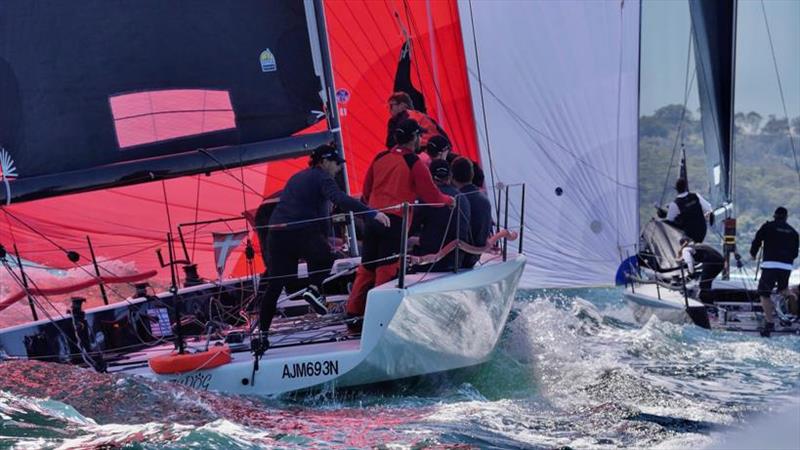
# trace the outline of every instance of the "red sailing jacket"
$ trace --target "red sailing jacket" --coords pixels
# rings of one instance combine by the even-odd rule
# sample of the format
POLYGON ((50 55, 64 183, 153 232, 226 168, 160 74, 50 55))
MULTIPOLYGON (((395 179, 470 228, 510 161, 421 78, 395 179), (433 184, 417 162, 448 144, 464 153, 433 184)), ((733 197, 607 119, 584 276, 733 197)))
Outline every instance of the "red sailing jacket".
MULTIPOLYGON (((427 203, 444 203, 449 205, 453 203, 453 198, 441 193, 434 183, 429 171, 423 162, 409 149, 401 147, 395 147, 390 150, 379 153, 369 167, 365 177, 363 192, 364 199, 371 208, 379 209, 400 204, 404 202, 413 203, 418 198, 427 203)), ((397 208, 385 211, 386 214, 402 215, 402 209, 397 208)))
POLYGON ((449 138, 436 121, 427 115, 419 111, 408 109, 389 119, 387 130, 386 147, 391 148, 397 145, 394 136, 394 131, 397 125, 403 120, 410 118, 415 120, 423 130, 420 135, 420 147, 424 148, 430 138, 436 135, 441 135, 449 140, 449 138))

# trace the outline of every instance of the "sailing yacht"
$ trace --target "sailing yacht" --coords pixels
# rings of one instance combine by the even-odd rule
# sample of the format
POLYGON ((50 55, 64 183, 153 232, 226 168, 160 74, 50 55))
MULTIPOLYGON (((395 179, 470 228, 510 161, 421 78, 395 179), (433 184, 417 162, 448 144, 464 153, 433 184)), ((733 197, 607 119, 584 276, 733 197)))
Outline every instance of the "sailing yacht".
POLYGON ((5 358, 32 358, 85 365, 117 373, 135 374, 212 390, 250 395, 268 395, 325 385, 352 386, 479 365, 491 355, 506 322, 517 287, 585 287, 614 285, 620 261, 635 258, 638 239, 637 206, 639 34, 640 1, 562 2, 268 2, 245 0, 223 9, 214 1, 192 2, 192 8, 153 0, 128 5, 124 15, 112 1, 91 9, 12 2, 4 9, 0 79, 4 101, 0 141, 4 149, 2 200, 5 223, 0 228, 4 267, 14 281, 3 304, 35 319, 0 331, 0 345, 5 358), (349 250, 333 267, 326 292, 334 314, 317 318, 291 293, 282 298, 269 349, 260 361, 250 351, 248 310, 262 266, 256 256, 255 233, 242 212, 251 210, 305 163, 302 157, 318 144, 335 141, 348 152, 346 187, 357 193, 370 160, 382 147, 386 113, 383 101, 397 84, 396 57, 408 40, 414 68, 406 75, 425 96, 427 112, 447 130, 456 152, 483 164, 495 216, 497 251, 485 255, 477 268, 456 273, 409 273, 371 291, 361 334, 352 335, 337 312, 358 259, 352 231, 338 234, 349 250), (74 301, 68 312, 50 305, 50 295, 66 293, 75 286, 44 286, 25 260, 50 268, 89 271, 77 284, 101 288, 99 307, 74 301), (217 271, 218 280, 203 278, 217 271))
MULTIPOLYGON (((681 260, 679 241, 683 236, 682 232, 669 223, 655 219, 642 227, 638 267, 633 263, 627 267, 625 299, 638 323, 645 323, 652 317, 675 323, 692 323, 705 328, 747 332, 757 332, 763 327, 763 313, 757 290, 757 279, 746 272, 734 273, 734 265, 742 269, 742 261, 736 250, 736 225, 733 192, 735 176, 733 155, 736 21, 737 0, 714 2, 689 0, 689 8, 691 17, 707 170, 711 186, 710 199, 724 231, 722 238, 725 266, 723 273, 712 281, 711 289, 701 294, 697 280, 690 280, 681 260)), ((775 333, 800 334, 800 318, 792 314, 785 298, 775 293, 770 300, 775 304, 778 317, 775 333)), ((685 154, 681 173, 685 179, 685 154)), ((790 286, 799 284, 794 275, 790 286)))
MULTIPOLYGON (((342 183, 348 189, 358 189, 369 161, 380 149, 385 124, 384 95, 391 93, 393 72, 384 70, 405 41, 416 42, 417 82, 435 103, 430 109, 450 131, 453 143, 464 156, 476 158, 475 134, 466 78, 457 9, 453 2, 394 10, 391 2, 366 4, 357 14, 341 3, 322 1, 269 2, 246 0, 223 6, 212 0, 189 4, 148 1, 131 3, 105 2, 85 8, 11 1, 0 12, 0 62, 3 232, 0 236, 0 260, 8 276, 0 308, 30 309, 31 321, 0 330, 0 354, 5 359, 33 359, 82 365, 106 372, 144 376, 210 390, 248 395, 272 395, 332 383, 338 386, 362 385, 476 366, 489 358, 505 325, 527 259, 514 241, 522 224, 509 223, 507 206, 494 220, 502 226, 484 249, 456 246, 455 251, 486 252, 476 268, 442 273, 405 273, 412 259, 402 250, 399 279, 371 289, 361 333, 349 332, 342 306, 359 259, 353 220, 335 237, 346 242, 325 286, 332 315, 316 316, 291 292, 284 296, 270 338, 272 346, 261 358, 251 352, 252 312, 259 282, 254 227, 247 220, 260 201, 298 168, 313 148, 333 141, 348 152, 349 169, 342 183), (87 272, 81 281, 44 285, 30 262, 53 271, 64 268, 87 272), (98 286, 102 305, 86 307, 84 298, 73 297, 67 311, 50 299, 98 286), (378 50, 370 39, 388 25, 395 35, 378 50), (360 37, 345 21, 360 18, 360 37), (217 279, 202 278, 217 271, 217 279)), ((297 270, 302 284, 303 263, 297 270)))

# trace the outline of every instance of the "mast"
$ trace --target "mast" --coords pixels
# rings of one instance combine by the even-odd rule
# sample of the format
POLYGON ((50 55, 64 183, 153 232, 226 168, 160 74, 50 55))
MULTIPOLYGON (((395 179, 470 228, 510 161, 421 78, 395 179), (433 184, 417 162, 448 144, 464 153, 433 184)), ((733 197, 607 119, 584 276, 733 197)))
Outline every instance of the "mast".
POLYGON ((732 22, 731 45, 730 102, 730 114, 728 118, 730 131, 730 151, 728 177, 729 182, 727 196, 731 204, 732 217, 736 217, 736 213, 734 200, 735 172, 735 133, 734 118, 736 67, 736 48, 738 4, 738 0, 732 0, 732 22))
MULTIPOLYGON (((335 97, 336 92, 326 23, 323 0, 304 0, 307 11, 313 8, 316 23, 310 25, 317 29, 317 36, 311 36, 315 40, 320 52, 322 73, 325 110, 329 130, 332 134, 341 157, 345 159, 344 145, 338 108, 335 97)), ((354 220, 354 215, 349 212, 348 233, 350 244, 350 252, 352 256, 359 256, 354 220)), ((347 166, 344 164, 342 172, 345 193, 351 194, 347 166)))
POLYGON ((732 14, 731 25, 732 29, 730 37, 731 41, 730 94, 730 113, 728 118, 729 124, 729 147, 728 174, 728 182, 726 196, 729 202, 730 207, 729 212, 730 216, 724 222, 723 248, 725 262, 724 262, 722 278, 726 280, 730 278, 730 258, 731 254, 735 255, 738 267, 741 267, 740 258, 736 251, 736 205, 734 201, 735 169, 735 142, 734 144, 735 134, 734 118, 736 67, 736 57, 737 13, 738 0, 732 0, 732 14))

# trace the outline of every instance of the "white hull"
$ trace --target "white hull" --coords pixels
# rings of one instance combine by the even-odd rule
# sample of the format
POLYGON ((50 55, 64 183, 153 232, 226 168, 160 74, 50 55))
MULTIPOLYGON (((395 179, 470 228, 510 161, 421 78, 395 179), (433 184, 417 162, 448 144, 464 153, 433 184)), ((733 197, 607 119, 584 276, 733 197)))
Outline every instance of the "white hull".
MULTIPOLYGON (((636 285, 634 291, 628 290, 624 293, 624 299, 632 311, 635 319, 639 324, 645 324, 654 316, 662 321, 679 324, 693 323, 719 330, 758 333, 763 326, 764 320, 763 310, 756 295, 752 302, 732 301, 715 301, 711 306, 690 298, 685 299, 682 292, 661 287, 657 288, 654 284, 636 285), (703 318, 707 321, 705 326, 699 323, 703 318), (692 317, 687 311, 692 310, 692 317)), ((779 310, 779 315, 789 320, 779 320, 773 333, 780 334, 800 334, 800 323, 794 318, 784 315, 779 310)), ((733 281, 727 285, 714 284, 714 288, 734 286, 741 283, 733 281)), ((753 283, 747 283, 748 288, 753 283)))
POLYGON ((253 355, 248 351, 234 352, 232 362, 217 368, 173 376, 155 375, 146 366, 123 371, 203 389, 236 394, 265 396, 304 389, 332 381, 337 386, 353 386, 405 378, 473 366, 485 362, 494 350, 507 319, 525 263, 525 256, 518 256, 505 262, 494 262, 457 274, 407 275, 407 289, 398 289, 394 281, 370 290, 361 338, 273 348, 266 352, 253 377, 253 355))
POLYGON ((693 322, 686 311, 687 306, 692 307, 703 307, 703 303, 690 298, 686 299, 681 292, 659 287, 654 284, 636 285, 635 291, 625 290, 624 298, 638 324, 646 324, 652 315, 662 321, 680 324, 693 322))

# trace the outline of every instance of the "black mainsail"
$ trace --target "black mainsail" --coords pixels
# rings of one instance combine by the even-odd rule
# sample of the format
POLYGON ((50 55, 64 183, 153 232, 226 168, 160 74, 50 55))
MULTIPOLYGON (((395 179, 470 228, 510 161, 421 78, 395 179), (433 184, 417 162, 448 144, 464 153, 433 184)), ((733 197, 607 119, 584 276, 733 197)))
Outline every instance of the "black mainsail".
POLYGON ((292 136, 322 119, 321 79, 315 66, 306 9, 302 1, 238 0, 221 9, 218 0, 184 2, 153 0, 82 0, 77 2, 6 0, 0 9, 0 145, 7 164, 5 176, 14 180, 0 189, 0 202, 7 203, 205 172, 305 154, 312 146, 334 139, 329 132, 292 136))

